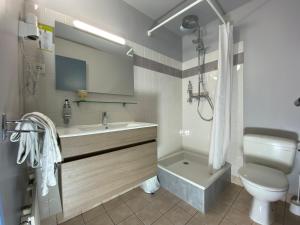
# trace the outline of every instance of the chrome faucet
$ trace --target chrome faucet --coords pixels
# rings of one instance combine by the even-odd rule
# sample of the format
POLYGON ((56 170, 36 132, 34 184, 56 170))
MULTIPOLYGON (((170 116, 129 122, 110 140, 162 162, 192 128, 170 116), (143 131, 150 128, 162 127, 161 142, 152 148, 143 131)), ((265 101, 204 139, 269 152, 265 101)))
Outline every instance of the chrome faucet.
POLYGON ((107 112, 102 112, 102 125, 105 126, 105 129, 108 129, 108 117, 107 112))

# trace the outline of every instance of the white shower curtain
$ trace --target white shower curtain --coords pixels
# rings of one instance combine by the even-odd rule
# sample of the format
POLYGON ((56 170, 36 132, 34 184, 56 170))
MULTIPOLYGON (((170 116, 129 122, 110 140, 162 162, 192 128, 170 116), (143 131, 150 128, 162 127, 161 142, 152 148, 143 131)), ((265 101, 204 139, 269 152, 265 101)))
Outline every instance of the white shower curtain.
POLYGON ((210 147, 209 156, 209 165, 212 171, 213 172, 220 169, 225 163, 226 155, 229 145, 230 141, 231 125, 231 91, 233 59, 233 43, 232 32, 233 28, 231 24, 227 23, 219 26, 219 49, 218 70, 219 74, 217 84, 215 95, 215 99, 214 116, 212 126, 210 147))

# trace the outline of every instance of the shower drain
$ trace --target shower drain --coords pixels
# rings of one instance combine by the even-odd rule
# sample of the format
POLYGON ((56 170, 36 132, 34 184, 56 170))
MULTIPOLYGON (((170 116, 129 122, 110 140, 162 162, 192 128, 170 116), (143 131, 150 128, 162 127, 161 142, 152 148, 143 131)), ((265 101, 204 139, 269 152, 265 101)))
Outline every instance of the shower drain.
POLYGON ((188 165, 190 163, 186 161, 183 162, 184 165, 188 165))

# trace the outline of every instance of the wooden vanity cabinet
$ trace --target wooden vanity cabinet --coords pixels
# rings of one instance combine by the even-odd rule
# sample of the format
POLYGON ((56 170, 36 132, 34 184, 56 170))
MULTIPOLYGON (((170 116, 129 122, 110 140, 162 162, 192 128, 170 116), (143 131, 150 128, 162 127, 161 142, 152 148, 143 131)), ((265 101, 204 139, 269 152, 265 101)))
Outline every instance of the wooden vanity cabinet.
POLYGON ((157 171, 157 158, 156 127, 142 128, 109 133, 88 135, 76 137, 61 138, 62 154, 64 157, 64 161, 61 165, 60 174, 60 182, 63 211, 63 215, 58 216, 59 221, 63 221, 67 219, 80 214, 123 192, 136 186, 142 182, 156 175, 157 171))

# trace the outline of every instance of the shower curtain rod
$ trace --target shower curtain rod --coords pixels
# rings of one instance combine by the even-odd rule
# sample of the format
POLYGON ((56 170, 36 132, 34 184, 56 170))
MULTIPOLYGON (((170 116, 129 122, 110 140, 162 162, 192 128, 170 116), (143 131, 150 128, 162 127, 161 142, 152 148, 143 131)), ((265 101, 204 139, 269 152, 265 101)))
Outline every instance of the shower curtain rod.
MULTIPOLYGON (((171 12, 176 10, 177 9, 182 7, 183 4, 184 6, 186 1, 185 1, 174 8, 172 9, 155 22, 153 26, 147 31, 148 36, 151 36, 152 32, 153 32, 162 26, 169 22, 175 18, 198 4, 204 0, 197 0, 187 5, 183 8, 172 15, 170 16, 168 16, 171 12)), ((226 22, 222 14, 223 14, 221 10, 219 8, 216 3, 213 3, 214 0, 205 0, 209 5, 221 21, 224 24, 226 24, 226 22)))

